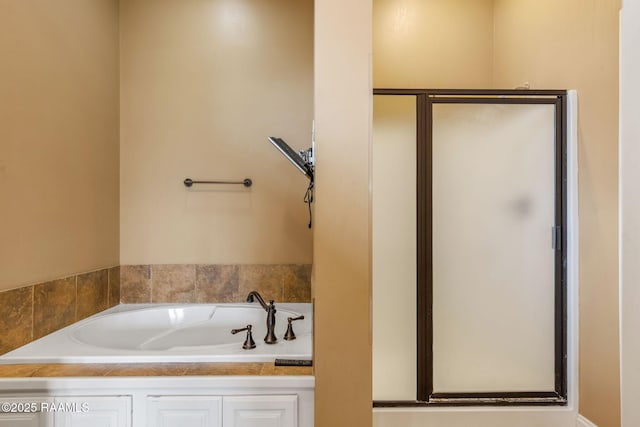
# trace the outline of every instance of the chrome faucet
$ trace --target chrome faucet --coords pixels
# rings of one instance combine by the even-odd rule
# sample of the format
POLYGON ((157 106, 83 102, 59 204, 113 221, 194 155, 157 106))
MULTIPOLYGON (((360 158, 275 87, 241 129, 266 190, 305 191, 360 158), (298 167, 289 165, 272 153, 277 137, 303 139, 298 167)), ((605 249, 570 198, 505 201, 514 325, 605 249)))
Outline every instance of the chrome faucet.
POLYGON ((267 313, 266 326, 267 324, 267 334, 265 335, 264 342, 267 344, 274 344, 278 341, 274 331, 276 322, 275 316, 276 310, 273 299, 272 301, 271 299, 268 305, 257 291, 251 291, 248 295, 245 302, 254 302, 254 299, 256 299, 267 313))

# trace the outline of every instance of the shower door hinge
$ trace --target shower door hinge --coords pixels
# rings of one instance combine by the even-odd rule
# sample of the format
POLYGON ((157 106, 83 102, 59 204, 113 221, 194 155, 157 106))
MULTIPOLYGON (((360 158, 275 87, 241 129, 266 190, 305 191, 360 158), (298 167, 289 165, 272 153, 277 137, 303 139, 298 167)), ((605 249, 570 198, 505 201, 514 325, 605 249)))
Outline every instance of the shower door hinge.
POLYGON ((552 229, 552 249, 557 250, 561 250, 562 234, 561 226, 553 226, 552 229))

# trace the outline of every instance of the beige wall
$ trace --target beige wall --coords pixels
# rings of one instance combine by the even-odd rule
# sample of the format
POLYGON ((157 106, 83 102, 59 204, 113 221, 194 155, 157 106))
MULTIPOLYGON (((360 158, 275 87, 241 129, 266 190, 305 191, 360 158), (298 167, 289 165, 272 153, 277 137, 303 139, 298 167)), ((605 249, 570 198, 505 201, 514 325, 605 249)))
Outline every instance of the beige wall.
POLYGON ((310 263, 312 258, 312 232, 307 228, 308 213, 302 201, 308 180, 266 141, 268 135, 280 136, 297 149, 310 147, 313 100, 313 1, 279 0, 260 2, 247 0, 179 1, 129 0, 122 3, 120 14, 121 36, 121 232, 120 259, 122 264, 209 263, 310 263), (249 176, 255 184, 249 189, 239 186, 195 186, 188 191, 181 182, 188 177, 195 179, 239 180, 249 176))
POLYGON ((579 390, 580 412, 600 427, 615 427, 620 425, 619 406, 618 296, 617 199, 618 75, 618 22, 619 0, 596 1, 566 0, 560 2, 555 0, 495 0, 494 87, 513 87, 528 81, 532 88, 570 88, 578 91, 578 133, 580 244, 580 281, 579 390))
POLYGON ((314 359, 316 380, 315 425, 319 427, 339 426, 368 427, 372 425, 371 402, 371 338, 370 334, 371 262, 371 231, 369 186, 370 180, 371 77, 371 0, 315 0, 315 101, 317 172, 314 243, 313 294, 315 301, 314 359))
POLYGON ((0 1, 0 203, 0 290, 118 264, 118 2, 114 0, 0 1))
POLYGON ((485 88, 491 86, 492 66, 492 0, 375 0, 373 11, 373 69, 374 87, 425 88, 485 88))

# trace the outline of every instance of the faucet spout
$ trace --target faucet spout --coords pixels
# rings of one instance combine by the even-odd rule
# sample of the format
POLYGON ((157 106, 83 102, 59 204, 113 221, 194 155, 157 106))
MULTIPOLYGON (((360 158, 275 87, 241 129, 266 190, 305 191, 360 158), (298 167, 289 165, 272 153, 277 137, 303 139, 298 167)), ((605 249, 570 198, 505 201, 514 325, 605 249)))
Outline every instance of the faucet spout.
POLYGON ((268 305, 257 291, 251 291, 248 295, 246 301, 249 302, 254 302, 254 299, 258 301, 262 307, 267 313, 266 325, 267 327, 267 333, 264 339, 266 344, 274 344, 277 342, 277 338, 275 334, 276 316, 275 318, 276 310, 273 299, 272 301, 271 299, 268 305))
POLYGON ((254 302, 254 300, 257 300, 263 308, 264 310, 268 312, 269 311, 269 307, 266 303, 265 301, 260 294, 256 291, 251 291, 248 295, 246 299, 246 302, 254 302))

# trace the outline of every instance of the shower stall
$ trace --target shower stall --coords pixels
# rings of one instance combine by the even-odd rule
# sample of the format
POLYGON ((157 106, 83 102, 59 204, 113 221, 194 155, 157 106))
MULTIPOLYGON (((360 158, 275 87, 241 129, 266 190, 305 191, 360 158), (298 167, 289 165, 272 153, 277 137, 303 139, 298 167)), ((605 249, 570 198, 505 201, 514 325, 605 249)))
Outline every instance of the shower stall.
POLYGON ((373 404, 375 408, 474 407, 479 410, 509 406, 568 413, 575 407, 575 312, 577 289, 577 173, 575 117, 575 92, 560 90, 455 90, 375 89, 374 96, 372 158, 373 280, 373 404))

